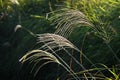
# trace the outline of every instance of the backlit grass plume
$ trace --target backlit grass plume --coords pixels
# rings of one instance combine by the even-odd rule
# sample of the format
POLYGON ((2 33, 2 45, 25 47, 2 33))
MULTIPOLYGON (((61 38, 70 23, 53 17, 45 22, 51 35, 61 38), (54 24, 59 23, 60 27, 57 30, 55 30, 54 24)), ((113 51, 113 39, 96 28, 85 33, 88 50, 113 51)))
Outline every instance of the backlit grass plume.
POLYGON ((51 49, 58 48, 57 50, 60 50, 64 48, 69 48, 77 50, 80 50, 78 48, 73 45, 70 41, 63 37, 59 35, 55 34, 46 33, 44 34, 40 34, 36 35, 38 36, 38 43, 43 43, 45 44, 41 47, 39 48, 41 49, 45 49, 47 52, 48 49, 46 48, 49 48, 45 46, 49 46, 51 49))
POLYGON ((43 68, 46 65, 50 63, 57 63, 57 64, 61 64, 58 59, 55 56, 45 51, 42 51, 42 50, 33 50, 33 51, 31 51, 26 54, 20 59, 20 62, 24 63, 28 61, 30 62, 30 65, 33 63, 34 63, 34 64, 31 70, 31 73, 40 62, 44 61, 41 65, 39 65, 39 67, 36 70, 34 74, 35 77, 41 68, 43 68), (45 61, 44 60, 45 60, 45 61))
POLYGON ((55 33, 65 37, 68 37, 73 31, 76 27, 85 26, 93 26, 88 20, 86 16, 81 12, 79 10, 67 9, 63 9, 57 12, 59 12, 57 15, 57 13, 52 17, 49 19, 53 20, 53 24, 55 24, 57 29, 55 32, 55 33))

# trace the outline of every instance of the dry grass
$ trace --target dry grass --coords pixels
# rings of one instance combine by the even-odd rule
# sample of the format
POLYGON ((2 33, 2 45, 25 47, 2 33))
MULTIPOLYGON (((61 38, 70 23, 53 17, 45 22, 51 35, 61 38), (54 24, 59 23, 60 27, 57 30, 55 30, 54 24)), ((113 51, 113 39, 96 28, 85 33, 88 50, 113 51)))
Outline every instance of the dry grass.
POLYGON ((49 19, 53 20, 53 24, 56 25, 57 31, 56 29, 55 34, 58 34, 62 36, 67 37, 72 33, 75 28, 83 26, 93 26, 88 20, 86 16, 81 12, 77 10, 69 9, 63 9, 59 11, 58 10, 59 14, 58 15, 56 11, 56 14, 52 17, 49 19))
POLYGON ((31 71, 32 73, 35 68, 36 70, 34 74, 34 76, 36 76, 40 69, 46 65, 50 63, 54 63, 61 64, 57 58, 55 56, 48 52, 40 50, 34 50, 32 51, 31 51, 24 55, 20 60, 20 62, 24 63, 28 61, 31 62, 29 64, 30 66, 33 62, 34 64, 32 68, 31 71), (35 67, 40 63, 38 62, 45 61, 43 60, 47 60, 41 64, 43 65, 41 65, 36 69, 35 67))

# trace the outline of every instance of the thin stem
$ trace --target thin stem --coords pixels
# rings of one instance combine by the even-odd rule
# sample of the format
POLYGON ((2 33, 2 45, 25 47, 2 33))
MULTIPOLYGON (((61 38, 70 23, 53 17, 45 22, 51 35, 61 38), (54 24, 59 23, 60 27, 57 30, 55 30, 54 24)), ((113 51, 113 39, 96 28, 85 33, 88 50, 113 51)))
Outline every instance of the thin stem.
MULTIPOLYGON (((70 59, 70 67, 72 70, 72 56, 70 59)), ((74 50, 73 48, 72 51, 72 55, 73 57, 74 50)))
POLYGON ((85 40, 87 36, 88 32, 84 35, 82 43, 81 50, 82 53, 80 53, 80 62, 82 65, 83 60, 82 55, 83 52, 82 51, 85 40))
POLYGON ((31 36, 36 37, 37 37, 33 32, 24 27, 21 28, 28 32, 31 36))
POLYGON ((49 6, 50 12, 52 12, 53 15, 54 13, 51 2, 49 0, 49 4, 48 2, 49 6))
POLYGON ((106 43, 107 46, 113 54, 117 61, 120 63, 120 59, 118 58, 116 54, 112 48, 109 44, 110 43, 106 43))

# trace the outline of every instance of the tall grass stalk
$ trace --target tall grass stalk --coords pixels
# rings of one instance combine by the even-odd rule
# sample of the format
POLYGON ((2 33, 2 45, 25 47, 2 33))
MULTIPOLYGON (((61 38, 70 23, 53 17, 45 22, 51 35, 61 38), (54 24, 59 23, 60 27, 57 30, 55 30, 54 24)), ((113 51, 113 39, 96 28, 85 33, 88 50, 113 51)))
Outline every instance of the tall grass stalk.
MULTIPOLYGON (((67 72, 69 70, 69 72, 74 75, 75 72, 70 67, 53 49, 57 47, 63 49, 65 48, 61 46, 67 46, 71 48, 71 47, 75 49, 73 46, 68 40, 58 35, 55 35, 55 34, 41 34, 41 35, 38 35, 39 37, 38 38, 40 42, 39 43, 41 42, 44 43, 43 47, 39 48, 42 49, 42 48, 45 49, 46 52, 47 48, 52 51, 53 54, 64 64, 62 66, 64 66, 66 70, 67 69, 67 72), (62 41, 65 41, 64 44, 61 44, 62 43, 62 41), (45 40, 44 38, 46 38, 45 40), (55 46, 54 44, 56 44, 55 46), (68 44, 70 44, 70 46, 68 44), (51 43, 51 42, 53 42, 51 43), (68 42, 68 43, 67 43, 68 42), (67 43, 67 44, 66 43, 67 43), (72 46, 71 46, 72 45, 72 46), (46 47, 46 48, 45 47, 46 47), (65 66, 66 66, 66 67, 65 66)), ((73 76, 75 78, 75 76, 78 77, 77 75, 73 76)), ((60 50, 60 49, 59 49, 60 50)))
POLYGON ((120 63, 120 60, 114 51, 111 47, 109 43, 106 43, 107 46, 112 53, 116 60, 120 63))
POLYGON ((26 28, 20 25, 16 25, 16 27, 14 29, 15 32, 20 29, 22 29, 29 33, 31 36, 36 37, 37 37, 37 35, 33 33, 33 32, 26 28))

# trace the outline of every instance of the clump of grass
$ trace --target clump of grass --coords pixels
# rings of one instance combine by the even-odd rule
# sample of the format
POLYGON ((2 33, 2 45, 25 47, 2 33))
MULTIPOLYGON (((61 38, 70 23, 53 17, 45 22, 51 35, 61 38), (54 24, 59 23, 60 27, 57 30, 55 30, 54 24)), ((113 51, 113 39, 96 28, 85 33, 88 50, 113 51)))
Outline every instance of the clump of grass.
MULTIPOLYGON (((55 62, 59 64, 72 75, 73 79, 78 80, 82 79, 77 75, 75 73, 64 59, 57 54, 58 51, 63 50, 64 50, 65 53, 69 55, 67 56, 70 56, 75 62, 77 64, 84 70, 86 70, 86 68, 81 64, 80 63, 76 58, 72 55, 71 54, 67 49, 68 48, 75 49, 75 50, 80 52, 78 48, 76 47, 69 41, 63 37, 55 34, 51 34, 47 33, 48 34, 39 34, 38 37, 38 44, 43 43, 44 43, 43 46, 40 47, 41 50, 32 50, 34 51, 29 52, 23 56, 20 60, 23 64, 24 63, 28 61, 30 64, 31 66, 33 62, 34 63, 31 71, 32 72, 36 66, 40 62, 45 59, 49 60, 47 61, 46 61, 39 66, 35 72, 35 75, 37 75, 37 74, 42 67, 44 67, 44 65, 46 65, 50 62, 55 62), (51 53, 47 52, 49 51, 53 52, 51 53), (42 51, 43 48, 44 51, 42 51), (53 56, 54 55, 56 56, 53 56)), ((88 72, 87 74, 92 78, 94 79, 93 75, 92 74, 88 72)), ((86 59, 87 57, 83 54, 86 59)))
MULTIPOLYGON (((116 4, 116 2, 111 0, 110 0, 106 3, 106 1, 104 0, 100 1, 94 0, 86 1, 88 0, 82 0, 79 4, 83 6, 83 9, 80 9, 87 15, 85 15, 81 12, 79 10, 69 9, 63 9, 58 11, 54 13, 56 15, 52 17, 49 19, 54 21, 53 24, 56 25, 57 31, 56 29, 55 34, 45 33, 47 34, 38 34, 38 40, 37 44, 39 44, 43 43, 43 45, 39 48, 40 50, 31 51, 30 54, 26 54, 20 61, 24 63, 27 61, 29 61, 29 63, 35 62, 32 68, 31 72, 33 72, 34 68, 36 71, 35 74, 36 75, 38 74, 39 70, 48 64, 54 62, 60 65, 68 72, 69 72, 70 78, 69 76, 68 80, 74 80, 87 79, 85 80, 91 79, 95 80, 97 79, 102 80, 104 79, 109 80, 116 79, 114 80, 119 80, 119 72, 118 74, 116 73, 114 68, 113 67, 113 72, 111 69, 104 65, 103 64, 104 68, 97 68, 94 63, 93 64, 86 55, 69 41, 65 38, 63 37, 67 37, 72 33, 73 33, 76 28, 76 27, 85 26, 85 27, 88 26, 90 27, 90 30, 94 32, 95 36, 97 36, 105 42, 107 46, 113 54, 117 61, 120 62, 120 60, 116 54, 113 50, 110 45, 110 43, 114 38, 115 35, 116 37, 116 32, 114 28, 111 25, 111 21, 109 25, 109 23, 107 19, 101 17, 107 17, 105 16, 100 14, 103 13, 107 13, 107 16, 110 14, 105 11, 107 7, 102 5, 102 3, 107 4, 108 5, 109 3, 116 4), (67 50, 69 48, 75 50, 82 54, 82 56, 90 62, 94 67, 95 68, 89 69, 87 69, 67 50), (62 51, 63 49, 64 53, 68 55, 69 56, 64 56, 66 57, 70 56, 75 62, 77 64, 82 68, 82 71, 76 72, 74 71, 62 57, 57 54, 57 52, 62 51), (102 73, 104 70, 108 70, 113 76, 112 78, 109 78, 102 73), (39 65, 41 66, 36 69, 35 69, 35 67, 38 63, 42 61, 43 60, 48 60, 39 65), (92 25, 89 21, 94 22, 92 25), (87 6, 85 6, 89 3, 92 3, 87 6), (97 10, 93 10, 95 9, 97 9, 97 10), (98 4, 99 6, 97 6, 98 4), (100 5, 99 4, 100 2, 100 5), (94 6, 94 9, 93 8, 94 6), (84 9, 86 10, 83 10, 84 9), (96 14, 97 13, 99 14, 96 14), (102 20, 104 21, 101 21, 102 20)), ((60 75, 57 79, 58 80, 60 79, 60 75)), ((73 5, 72 6, 73 8, 73 5)))

